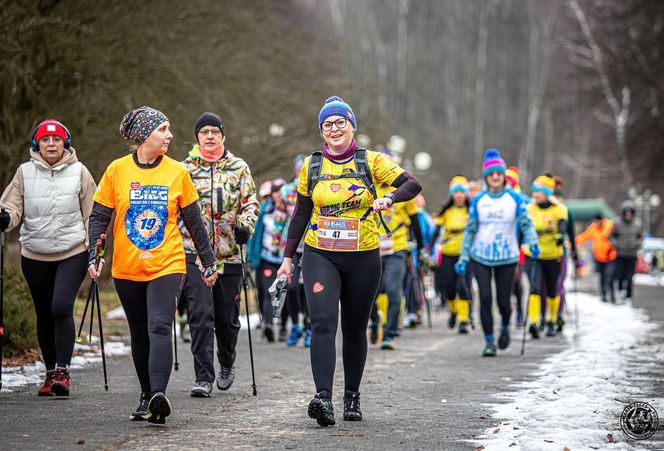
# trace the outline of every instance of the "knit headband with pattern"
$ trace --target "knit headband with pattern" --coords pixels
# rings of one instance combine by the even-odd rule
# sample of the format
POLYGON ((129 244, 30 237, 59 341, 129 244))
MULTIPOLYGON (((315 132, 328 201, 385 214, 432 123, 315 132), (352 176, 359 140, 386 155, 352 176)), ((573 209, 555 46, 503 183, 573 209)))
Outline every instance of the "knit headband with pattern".
POLYGON ((126 114, 122 119, 119 129, 120 134, 126 139, 134 142, 139 145, 145 142, 153 131, 162 123, 169 120, 162 112, 147 106, 143 106, 126 114))

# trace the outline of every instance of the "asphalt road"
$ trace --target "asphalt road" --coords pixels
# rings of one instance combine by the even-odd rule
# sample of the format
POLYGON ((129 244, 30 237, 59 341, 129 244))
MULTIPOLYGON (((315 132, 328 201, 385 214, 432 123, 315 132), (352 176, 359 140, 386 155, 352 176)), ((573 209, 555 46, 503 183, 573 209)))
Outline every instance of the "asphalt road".
MULTIPOLYGON (((474 449, 473 439, 498 424, 487 404, 497 402, 494 396, 510 389, 512 384, 536 377, 534 370, 548 354, 562 350, 566 345, 563 337, 548 338, 527 346, 525 357, 519 355, 519 343, 515 336, 511 347, 494 358, 480 358, 483 342, 479 329, 464 337, 446 329, 446 312, 435 315, 433 329, 404 330, 396 351, 384 351, 371 346, 361 389, 364 422, 341 422, 343 377, 340 357, 337 366, 334 400, 338 422, 334 427, 320 428, 305 412, 314 391, 307 350, 301 347, 287 349, 283 343, 269 344, 254 336, 258 396, 252 396, 246 331, 242 331, 239 345, 235 385, 227 392, 215 391, 212 399, 189 398, 193 375, 191 353, 179 342, 180 371, 173 373, 168 392, 174 411, 163 428, 129 420, 128 416, 137 401, 139 389, 129 356, 112 358, 109 363, 110 392, 103 392, 101 366, 93 366, 73 373, 73 395, 67 399, 38 398, 35 386, 0 395, 0 449, 192 449, 215 448, 250 449, 474 449)), ((647 309, 655 321, 664 329, 664 289, 639 287, 634 304, 647 309)), ((664 392, 662 379, 652 394, 664 392)))

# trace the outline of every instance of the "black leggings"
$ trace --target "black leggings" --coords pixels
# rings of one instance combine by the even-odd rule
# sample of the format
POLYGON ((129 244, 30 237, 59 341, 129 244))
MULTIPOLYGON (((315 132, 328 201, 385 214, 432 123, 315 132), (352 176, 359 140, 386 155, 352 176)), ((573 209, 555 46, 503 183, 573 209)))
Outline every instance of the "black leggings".
POLYGON ((73 315, 73 309, 77 293, 86 274, 88 258, 87 251, 59 261, 40 261, 21 256, 21 268, 32 296, 37 318, 37 334, 45 365, 47 370, 52 370, 57 365, 63 367, 70 364, 75 340, 75 325, 73 315))
POLYGON ((541 294, 541 284, 543 283, 546 290, 547 297, 552 298, 558 296, 557 284, 561 269, 560 261, 556 260, 537 260, 535 279, 533 282, 532 277, 532 271, 533 261, 530 257, 526 257, 525 267, 524 267, 529 279, 531 288, 530 293, 533 294, 541 294))
POLYGON ((313 376, 317 392, 327 390, 331 395, 332 391, 336 359, 335 340, 339 318, 339 302, 341 306, 341 326, 343 337, 342 347, 345 390, 359 391, 367 354, 367 339, 366 332, 370 313, 377 291, 381 276, 381 262, 379 250, 352 252, 335 252, 319 250, 306 245, 303 255, 303 273, 306 298, 310 315, 312 335, 310 355, 313 376))
POLYGON ((493 336, 494 325, 492 311, 492 273, 495 280, 497 302, 501 317, 501 327, 508 327, 511 314, 511 298, 512 286, 514 279, 514 273, 516 264, 509 264, 492 267, 486 266, 480 263, 473 261, 471 266, 474 272, 479 287, 480 301, 480 314, 483 330, 486 336, 493 336))
POLYGON ((458 295, 460 299, 466 300, 470 300, 470 294, 469 292, 472 278, 470 270, 466 272, 465 276, 461 277, 454 271, 454 265, 458 260, 459 256, 453 256, 443 255, 441 265, 441 278, 442 288, 445 298, 449 301, 454 300, 458 295))
POLYGON ((516 265, 515 270, 514 281, 512 293, 514 294, 516 303, 516 310, 523 315, 523 288, 522 277, 523 265, 516 265))
POLYGON ((170 274, 148 281, 134 281, 122 279, 114 279, 116 289, 127 318, 130 330, 132 356, 142 392, 165 392, 170 376, 173 363, 172 344, 172 330, 174 316, 184 277, 184 274, 170 274))

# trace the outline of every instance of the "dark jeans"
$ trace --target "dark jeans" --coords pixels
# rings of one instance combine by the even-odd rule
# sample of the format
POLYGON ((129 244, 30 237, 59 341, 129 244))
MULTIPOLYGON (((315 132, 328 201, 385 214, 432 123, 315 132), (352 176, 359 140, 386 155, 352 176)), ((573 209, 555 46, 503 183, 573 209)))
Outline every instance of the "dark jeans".
POLYGON ((192 339, 191 346, 194 362, 196 381, 214 381, 214 339, 216 334, 218 353, 218 360, 221 366, 232 367, 236 356, 236 347, 240 326, 239 320, 241 275, 224 275, 220 274, 213 288, 207 287, 202 280, 200 270, 195 262, 196 255, 187 255, 187 275, 181 296, 186 297, 189 313, 188 317, 192 339))
POLYGON ((613 287, 613 280, 615 268, 615 260, 606 262, 600 262, 596 260, 595 263, 596 272, 598 272, 600 276, 600 290, 602 299, 605 303, 607 300, 607 296, 610 295, 611 301, 615 301, 615 295, 613 287))
POLYGON ((406 270, 406 265, 407 251, 400 251, 393 254, 382 257, 382 276, 381 278, 379 292, 385 292, 388 298, 387 320, 384 334, 386 338, 393 338, 397 335, 400 311, 402 298, 404 293, 403 289, 406 270))
POLYGON ((73 309, 77 293, 86 274, 88 260, 87 251, 63 260, 47 262, 21 257, 21 267, 32 297, 37 317, 37 334, 45 365, 48 371, 54 369, 56 365, 64 367, 70 363, 75 341, 75 325, 73 315, 73 309))
POLYGON ((173 356, 172 331, 175 312, 182 286, 183 274, 170 274, 148 281, 134 281, 123 279, 114 279, 116 289, 127 318, 130 330, 132 357, 142 391, 147 392, 165 392, 170 376, 173 363, 173 356))
POLYGON ((618 281, 618 289, 621 290, 626 289, 626 298, 632 298, 632 280, 634 275, 636 262, 637 258, 636 257, 619 257, 616 259, 615 272, 615 277, 618 281))
POLYGON ((210 382, 214 381, 214 344, 215 322, 213 299, 211 289, 199 282, 201 275, 195 256, 187 255, 187 274, 181 296, 187 308, 191 339, 191 349, 193 357, 196 381, 205 381, 210 382))

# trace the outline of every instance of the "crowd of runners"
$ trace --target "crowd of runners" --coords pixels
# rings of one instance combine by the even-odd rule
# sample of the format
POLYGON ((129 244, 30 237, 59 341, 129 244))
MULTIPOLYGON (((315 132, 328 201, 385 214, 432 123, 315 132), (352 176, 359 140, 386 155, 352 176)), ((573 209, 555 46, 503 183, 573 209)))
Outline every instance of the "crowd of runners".
POLYGON ((294 157, 292 174, 256 186, 248 164, 225 147, 227 132, 219 115, 205 111, 193 124, 196 143, 182 163, 165 155, 173 138, 168 117, 149 106, 135 109, 123 116, 118 132, 131 143, 129 154, 110 163, 97 185, 86 167, 78 161, 67 126, 52 118, 40 122, 32 132, 29 160, 21 165, 1 198, 0 227, 3 233, 20 225, 21 266, 35 305, 38 337, 46 372, 39 396, 68 396, 72 387, 70 364, 75 342, 74 301, 86 275, 95 280, 104 273, 106 264, 100 244, 111 223, 113 240, 111 274, 129 325, 132 356, 140 388, 137 406, 129 413, 132 420, 163 424, 172 409, 166 393, 173 363, 173 327, 179 315, 194 357, 195 378, 190 396, 210 397, 215 387, 227 391, 234 382, 242 287, 254 276, 261 335, 266 342, 309 348, 315 392, 307 413, 323 427, 336 424, 332 400, 338 324, 343 331, 343 420, 361 421, 360 389, 369 343, 388 352, 397 349, 400 333, 431 320, 431 308, 449 309, 448 327, 469 335, 479 317, 483 340, 482 356, 492 357, 510 345, 514 328, 525 328, 533 339, 560 334, 564 327, 566 272, 581 267, 576 245, 591 240, 604 301, 616 301, 612 283, 617 277, 624 298, 630 298, 635 259, 644 232, 631 205, 624 205, 619 220, 599 217, 580 236, 574 237, 574 222, 563 198, 564 181, 550 174, 540 174, 528 186, 529 197, 520 187, 519 168, 508 165, 497 149, 487 149, 479 173, 454 176, 434 201, 439 205, 432 214, 427 211, 419 180, 399 166, 388 150, 374 151, 360 147, 354 137, 359 123, 351 107, 339 97, 329 97, 321 107, 316 126, 322 139, 320 151, 294 157), (270 288, 281 275, 287 279, 286 303, 275 319, 270 288), (499 316, 494 322, 494 304, 499 316))

